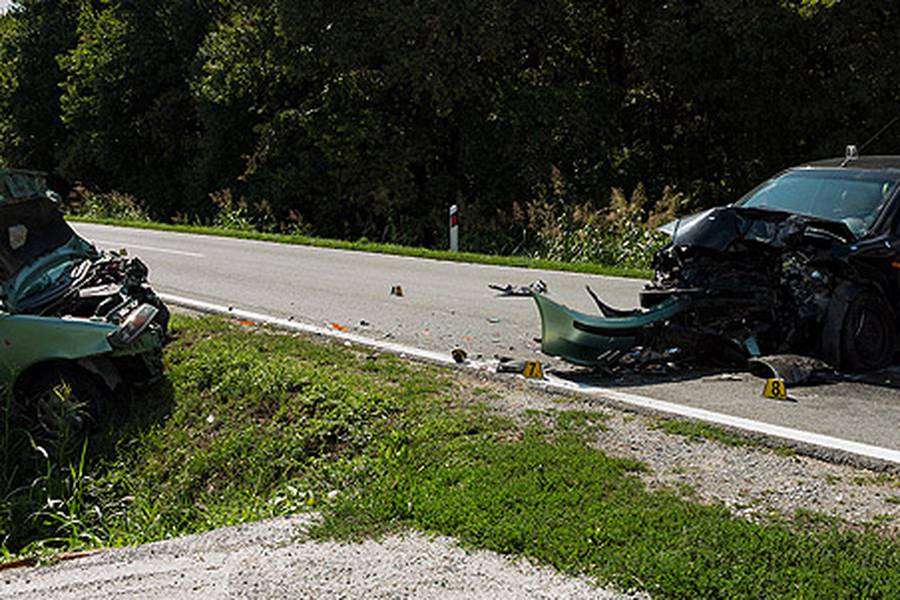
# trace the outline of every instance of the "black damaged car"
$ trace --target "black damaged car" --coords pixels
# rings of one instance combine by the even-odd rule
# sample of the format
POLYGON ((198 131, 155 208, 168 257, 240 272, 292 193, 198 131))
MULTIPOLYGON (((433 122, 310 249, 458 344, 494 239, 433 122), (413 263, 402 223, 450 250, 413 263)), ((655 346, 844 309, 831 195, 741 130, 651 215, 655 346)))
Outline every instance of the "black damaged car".
POLYGON ((900 156, 859 157, 850 151, 847 158, 818 161, 792 168, 771 178, 731 205, 713 208, 663 227, 673 240, 654 257, 654 276, 641 295, 642 309, 631 311, 614 310, 596 299, 601 315, 584 315, 557 304, 541 295, 535 295, 543 320, 543 351, 578 364, 596 364, 612 350, 640 347, 679 348, 689 355, 736 362, 762 355, 791 353, 820 357, 839 369, 858 371, 871 370, 891 365, 896 354, 900 305, 900 156))

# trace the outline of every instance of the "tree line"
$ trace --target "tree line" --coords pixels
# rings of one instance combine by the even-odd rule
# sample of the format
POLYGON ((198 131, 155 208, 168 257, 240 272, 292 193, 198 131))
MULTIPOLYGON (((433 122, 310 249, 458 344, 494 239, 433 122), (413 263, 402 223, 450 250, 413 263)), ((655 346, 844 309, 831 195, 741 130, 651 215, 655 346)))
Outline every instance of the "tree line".
MULTIPOLYGON (((416 0, 19 0, 0 20, 0 158, 6 165, 39 169, 92 190, 125 192, 140 200, 155 220, 208 220, 225 197, 261 227, 429 246, 444 244, 447 206, 462 205, 465 242, 472 249, 509 253, 521 242, 516 215, 531 203, 608 205, 612 188, 633 189, 641 183, 652 199, 668 187, 686 195, 698 207, 732 200, 767 175, 798 162, 840 154, 847 143, 859 143, 898 114, 900 47, 896 30, 900 8, 896 0, 416 0)), ((899 127, 866 150, 900 154, 899 127)))

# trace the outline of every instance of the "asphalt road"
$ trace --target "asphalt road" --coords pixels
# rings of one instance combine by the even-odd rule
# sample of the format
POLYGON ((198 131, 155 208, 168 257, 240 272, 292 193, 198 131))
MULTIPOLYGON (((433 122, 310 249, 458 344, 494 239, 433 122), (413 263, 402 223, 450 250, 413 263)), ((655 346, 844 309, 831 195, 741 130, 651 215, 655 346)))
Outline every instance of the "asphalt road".
MULTIPOLYGON (((455 347, 465 348, 470 356, 527 358, 539 355, 540 320, 534 303, 528 298, 499 298, 487 288, 490 283, 525 285, 539 278, 547 283, 551 296, 575 309, 591 312, 593 304, 583 288, 588 284, 613 306, 634 307, 643 282, 629 279, 446 262, 232 239, 77 223, 72 225, 84 236, 107 249, 125 248, 144 259, 151 268, 151 282, 158 291, 319 325, 338 325, 370 338, 388 340, 448 354, 455 347), (402 286, 403 297, 391 296, 391 287, 402 286)), ((598 385, 661 400, 900 451, 900 391, 889 386, 843 383, 793 389, 794 403, 761 398, 762 381, 747 375, 722 377, 713 375, 688 373, 678 378, 639 378, 598 380, 598 385)))

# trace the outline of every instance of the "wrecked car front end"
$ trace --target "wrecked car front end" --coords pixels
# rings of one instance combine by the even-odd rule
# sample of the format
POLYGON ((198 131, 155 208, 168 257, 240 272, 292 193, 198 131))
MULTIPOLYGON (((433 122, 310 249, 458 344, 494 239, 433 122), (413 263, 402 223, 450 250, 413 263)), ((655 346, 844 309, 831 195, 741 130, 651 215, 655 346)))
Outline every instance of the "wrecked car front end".
POLYGON ((47 191, 41 173, 0 169, 0 345, 0 383, 28 396, 38 396, 62 381, 73 386, 85 380, 92 386, 113 390, 121 385, 148 382, 161 375, 161 352, 168 321, 168 311, 147 283, 148 269, 139 259, 101 251, 75 233, 64 220, 53 194, 47 191))
POLYGON ((900 167, 897 160, 897 168, 849 169, 829 166, 791 170, 765 183, 736 204, 711 209, 667 226, 672 239, 654 258, 654 275, 641 294, 641 309, 623 312, 607 306, 595 297, 601 317, 571 311, 538 294, 534 294, 543 322, 542 351, 580 365, 597 365, 617 359, 623 350, 648 349, 658 353, 676 350, 686 360, 716 364, 744 364, 748 358, 786 353, 814 356, 851 371, 884 367, 894 359, 900 279, 896 205, 900 167))

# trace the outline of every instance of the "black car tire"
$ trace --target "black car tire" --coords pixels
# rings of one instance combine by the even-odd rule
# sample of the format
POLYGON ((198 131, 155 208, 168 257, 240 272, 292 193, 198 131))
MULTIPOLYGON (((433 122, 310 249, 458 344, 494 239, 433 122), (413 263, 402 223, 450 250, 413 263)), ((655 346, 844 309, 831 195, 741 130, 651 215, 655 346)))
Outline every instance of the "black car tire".
POLYGON ((79 367, 63 365, 51 368, 22 382, 15 394, 15 406, 12 418, 12 425, 27 431, 39 445, 48 444, 58 450, 64 450, 63 446, 78 446, 91 427, 97 423, 109 399, 109 389, 93 375, 79 367), (61 393, 65 385, 69 389, 68 395, 61 393))
POLYGON ((849 300, 840 333, 840 367, 852 371, 869 371, 883 368, 893 364, 896 349, 896 321, 893 311, 881 294, 870 291, 861 291, 849 300))

